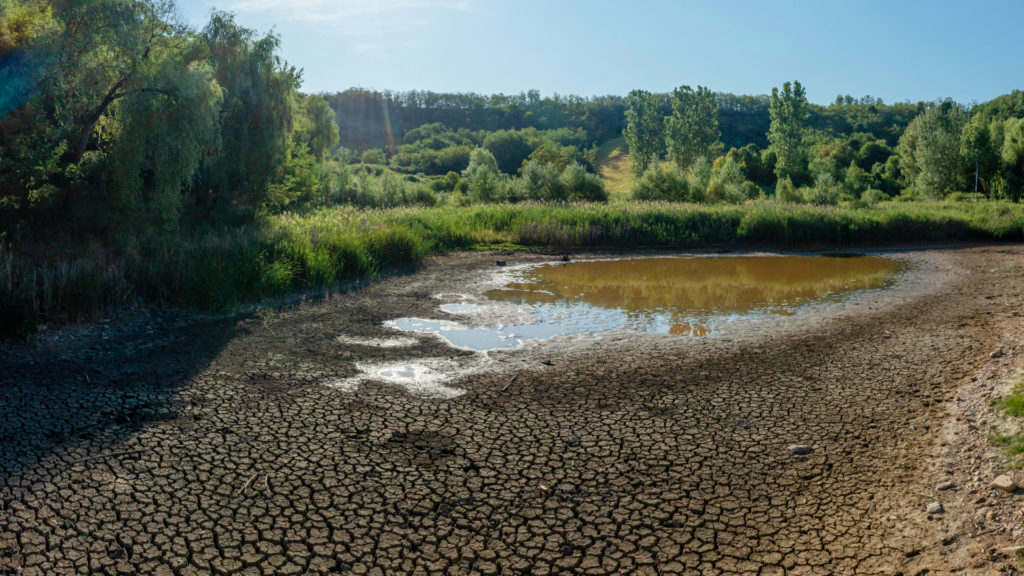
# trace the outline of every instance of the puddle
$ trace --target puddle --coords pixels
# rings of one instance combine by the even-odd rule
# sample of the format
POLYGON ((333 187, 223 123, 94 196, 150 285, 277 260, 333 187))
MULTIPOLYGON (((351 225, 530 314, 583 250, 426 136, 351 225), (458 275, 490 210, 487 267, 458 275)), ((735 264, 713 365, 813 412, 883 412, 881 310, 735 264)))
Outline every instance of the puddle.
POLYGON ((463 394, 464 390, 444 385, 459 368, 446 362, 432 359, 421 361, 410 361, 380 364, 356 364, 360 374, 352 378, 331 380, 323 384, 344 392, 355 392, 364 381, 369 380, 380 381, 402 387, 409 393, 422 398, 451 399, 463 394))
POLYGON ((621 330, 672 334, 687 337, 709 337, 727 323, 773 316, 791 316, 809 304, 840 300, 857 291, 891 286, 903 265, 898 261, 878 256, 787 256, 762 255, 715 257, 659 257, 587 261, 526 267, 501 273, 506 280, 503 287, 485 292, 482 299, 440 305, 442 311, 467 318, 467 323, 417 318, 399 318, 385 324, 399 330, 436 334, 455 347, 478 351, 516 348, 527 341, 569 334, 598 334, 621 330), (497 324, 494 318, 527 318, 510 325, 497 324))

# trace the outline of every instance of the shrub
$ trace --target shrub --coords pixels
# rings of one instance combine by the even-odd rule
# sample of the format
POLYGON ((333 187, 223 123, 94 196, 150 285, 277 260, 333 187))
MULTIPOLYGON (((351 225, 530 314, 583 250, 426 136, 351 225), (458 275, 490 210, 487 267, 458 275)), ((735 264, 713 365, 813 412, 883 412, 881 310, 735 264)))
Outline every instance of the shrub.
POLYGON ((516 196, 520 199, 539 201, 561 201, 566 200, 568 196, 566 187, 559 177, 556 167, 552 164, 531 159, 527 161, 523 168, 523 175, 515 181, 516 196))
POLYGON ((607 193, 605 189, 603 180, 598 176, 589 172, 583 165, 574 161, 565 168, 559 178, 569 200, 582 201, 602 202, 607 200, 607 193))
POLYGON ((890 199, 890 197, 883 191, 876 189, 869 189, 861 194, 861 201, 865 204, 870 206, 890 199))
POLYGON ((645 201, 666 201, 685 202, 691 199, 689 183, 683 174, 675 165, 664 167, 657 163, 649 167, 633 184, 633 196, 636 200, 645 201))

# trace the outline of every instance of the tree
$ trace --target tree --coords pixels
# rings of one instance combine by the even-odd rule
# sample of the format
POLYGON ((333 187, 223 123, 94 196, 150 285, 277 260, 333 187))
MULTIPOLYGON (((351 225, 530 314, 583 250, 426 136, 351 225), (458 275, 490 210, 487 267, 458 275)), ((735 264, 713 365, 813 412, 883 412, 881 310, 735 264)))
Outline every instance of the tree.
POLYGON ((792 175, 802 170, 804 157, 803 142, 804 127, 808 116, 806 94, 804 89, 798 81, 784 83, 781 91, 777 88, 773 88, 769 104, 769 110, 771 121, 768 139, 777 156, 775 171, 779 178, 792 175))
POLYGON ((672 115, 664 119, 667 152, 680 169, 686 169, 699 155, 711 160, 722 151, 721 132, 718 125, 718 105, 714 94, 706 87, 698 86, 696 91, 685 85, 674 90, 671 97, 672 115))
POLYGON ((484 140, 483 145, 494 156, 501 171, 507 174, 515 174, 522 166, 524 162, 533 150, 533 148, 522 131, 510 130, 502 130, 490 133, 484 140))
POLYGON ((964 159, 961 153, 961 136, 967 121, 967 114, 963 107, 949 100, 930 107, 912 121, 900 139, 897 149, 900 159, 900 167, 907 181, 924 194, 933 198, 941 198, 951 192, 958 190, 962 184, 964 159))
POLYGON ((239 207, 243 212, 255 210, 264 202, 271 182, 286 158, 294 121, 298 110, 297 90, 301 82, 301 72, 285 63, 277 53, 281 41, 272 33, 259 38, 254 31, 237 25, 231 13, 215 12, 200 35, 214 69, 217 80, 224 90, 224 101, 220 121, 221 128, 219 146, 206 163, 196 188, 198 203, 222 212, 239 207))
MULTIPOLYGON (((960 151, 968 172, 976 175, 979 186, 987 192, 990 188, 990 181, 999 168, 1000 151, 995 148, 991 139, 990 123, 986 119, 984 115, 974 114, 965 126, 961 136, 960 151)), ((973 185, 968 187, 973 189, 973 185)))
MULTIPOLYGON (((0 170, 0 204, 27 209, 49 205, 69 210, 73 201, 93 205, 92 215, 120 208, 148 214, 167 227, 176 224, 183 190, 191 181, 204 156, 217 140, 222 93, 202 50, 176 18, 171 0, 54 0, 42 11, 36 9, 31 34, 23 24, 15 27, 20 34, 3 33, 26 42, 19 51, 30 52, 40 64, 31 102, 13 114, 19 121, 0 126, 3 137, 0 170), (52 16, 53 26, 38 23, 52 16)), ((118 221, 108 213, 105 225, 118 221)))
POLYGON ((664 121, 659 109, 659 100, 657 96, 643 90, 632 90, 627 99, 629 106, 626 112, 626 126, 623 132, 633 164, 633 171, 638 176, 644 173, 651 164, 660 160, 664 146, 664 121))
POLYGON ((482 147, 471 151, 469 164, 462 174, 462 179, 465 183, 470 197, 475 201, 487 203, 500 201, 505 199, 507 184, 492 153, 482 147))

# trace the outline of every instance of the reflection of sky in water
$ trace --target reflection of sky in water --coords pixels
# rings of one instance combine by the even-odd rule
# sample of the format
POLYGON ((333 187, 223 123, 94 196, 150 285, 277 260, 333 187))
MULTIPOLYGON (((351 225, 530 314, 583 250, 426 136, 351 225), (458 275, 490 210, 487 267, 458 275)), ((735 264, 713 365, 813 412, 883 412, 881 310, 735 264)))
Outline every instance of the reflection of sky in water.
POLYGON ((895 261, 879 257, 834 258, 802 256, 742 256, 723 258, 654 258, 572 263, 568 265, 540 266, 519 271, 506 287, 486 293, 488 305, 461 303, 441 305, 441 310, 453 314, 480 314, 493 306, 527 313, 534 320, 530 323, 491 327, 467 327, 452 321, 411 318, 402 318, 385 323, 395 329, 438 334, 456 347, 480 351, 515 348, 527 340, 549 338, 555 335, 597 333, 624 330, 702 337, 712 334, 727 322, 773 315, 790 315, 807 303, 839 299, 855 290, 887 287, 901 266, 895 261))

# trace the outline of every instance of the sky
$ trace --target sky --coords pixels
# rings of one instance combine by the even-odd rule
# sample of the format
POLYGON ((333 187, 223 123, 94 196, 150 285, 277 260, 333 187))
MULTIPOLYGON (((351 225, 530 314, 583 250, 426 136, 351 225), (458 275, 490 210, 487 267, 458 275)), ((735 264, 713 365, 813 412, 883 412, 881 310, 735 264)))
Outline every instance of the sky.
POLYGON ((350 88, 515 94, 537 88, 542 94, 623 95, 636 88, 662 93, 683 84, 738 94, 766 94, 789 79, 801 81, 811 102, 827 104, 840 94, 881 97, 886 103, 951 98, 963 103, 982 102, 1024 86, 1024 37, 1020 33, 1024 4, 1021 0, 967 3, 942 0, 790 1, 689 0, 612 2, 601 0, 178 0, 178 8, 185 20, 200 28, 214 9, 231 11, 241 25, 281 36, 281 56, 303 71, 303 92, 334 92, 350 88))

